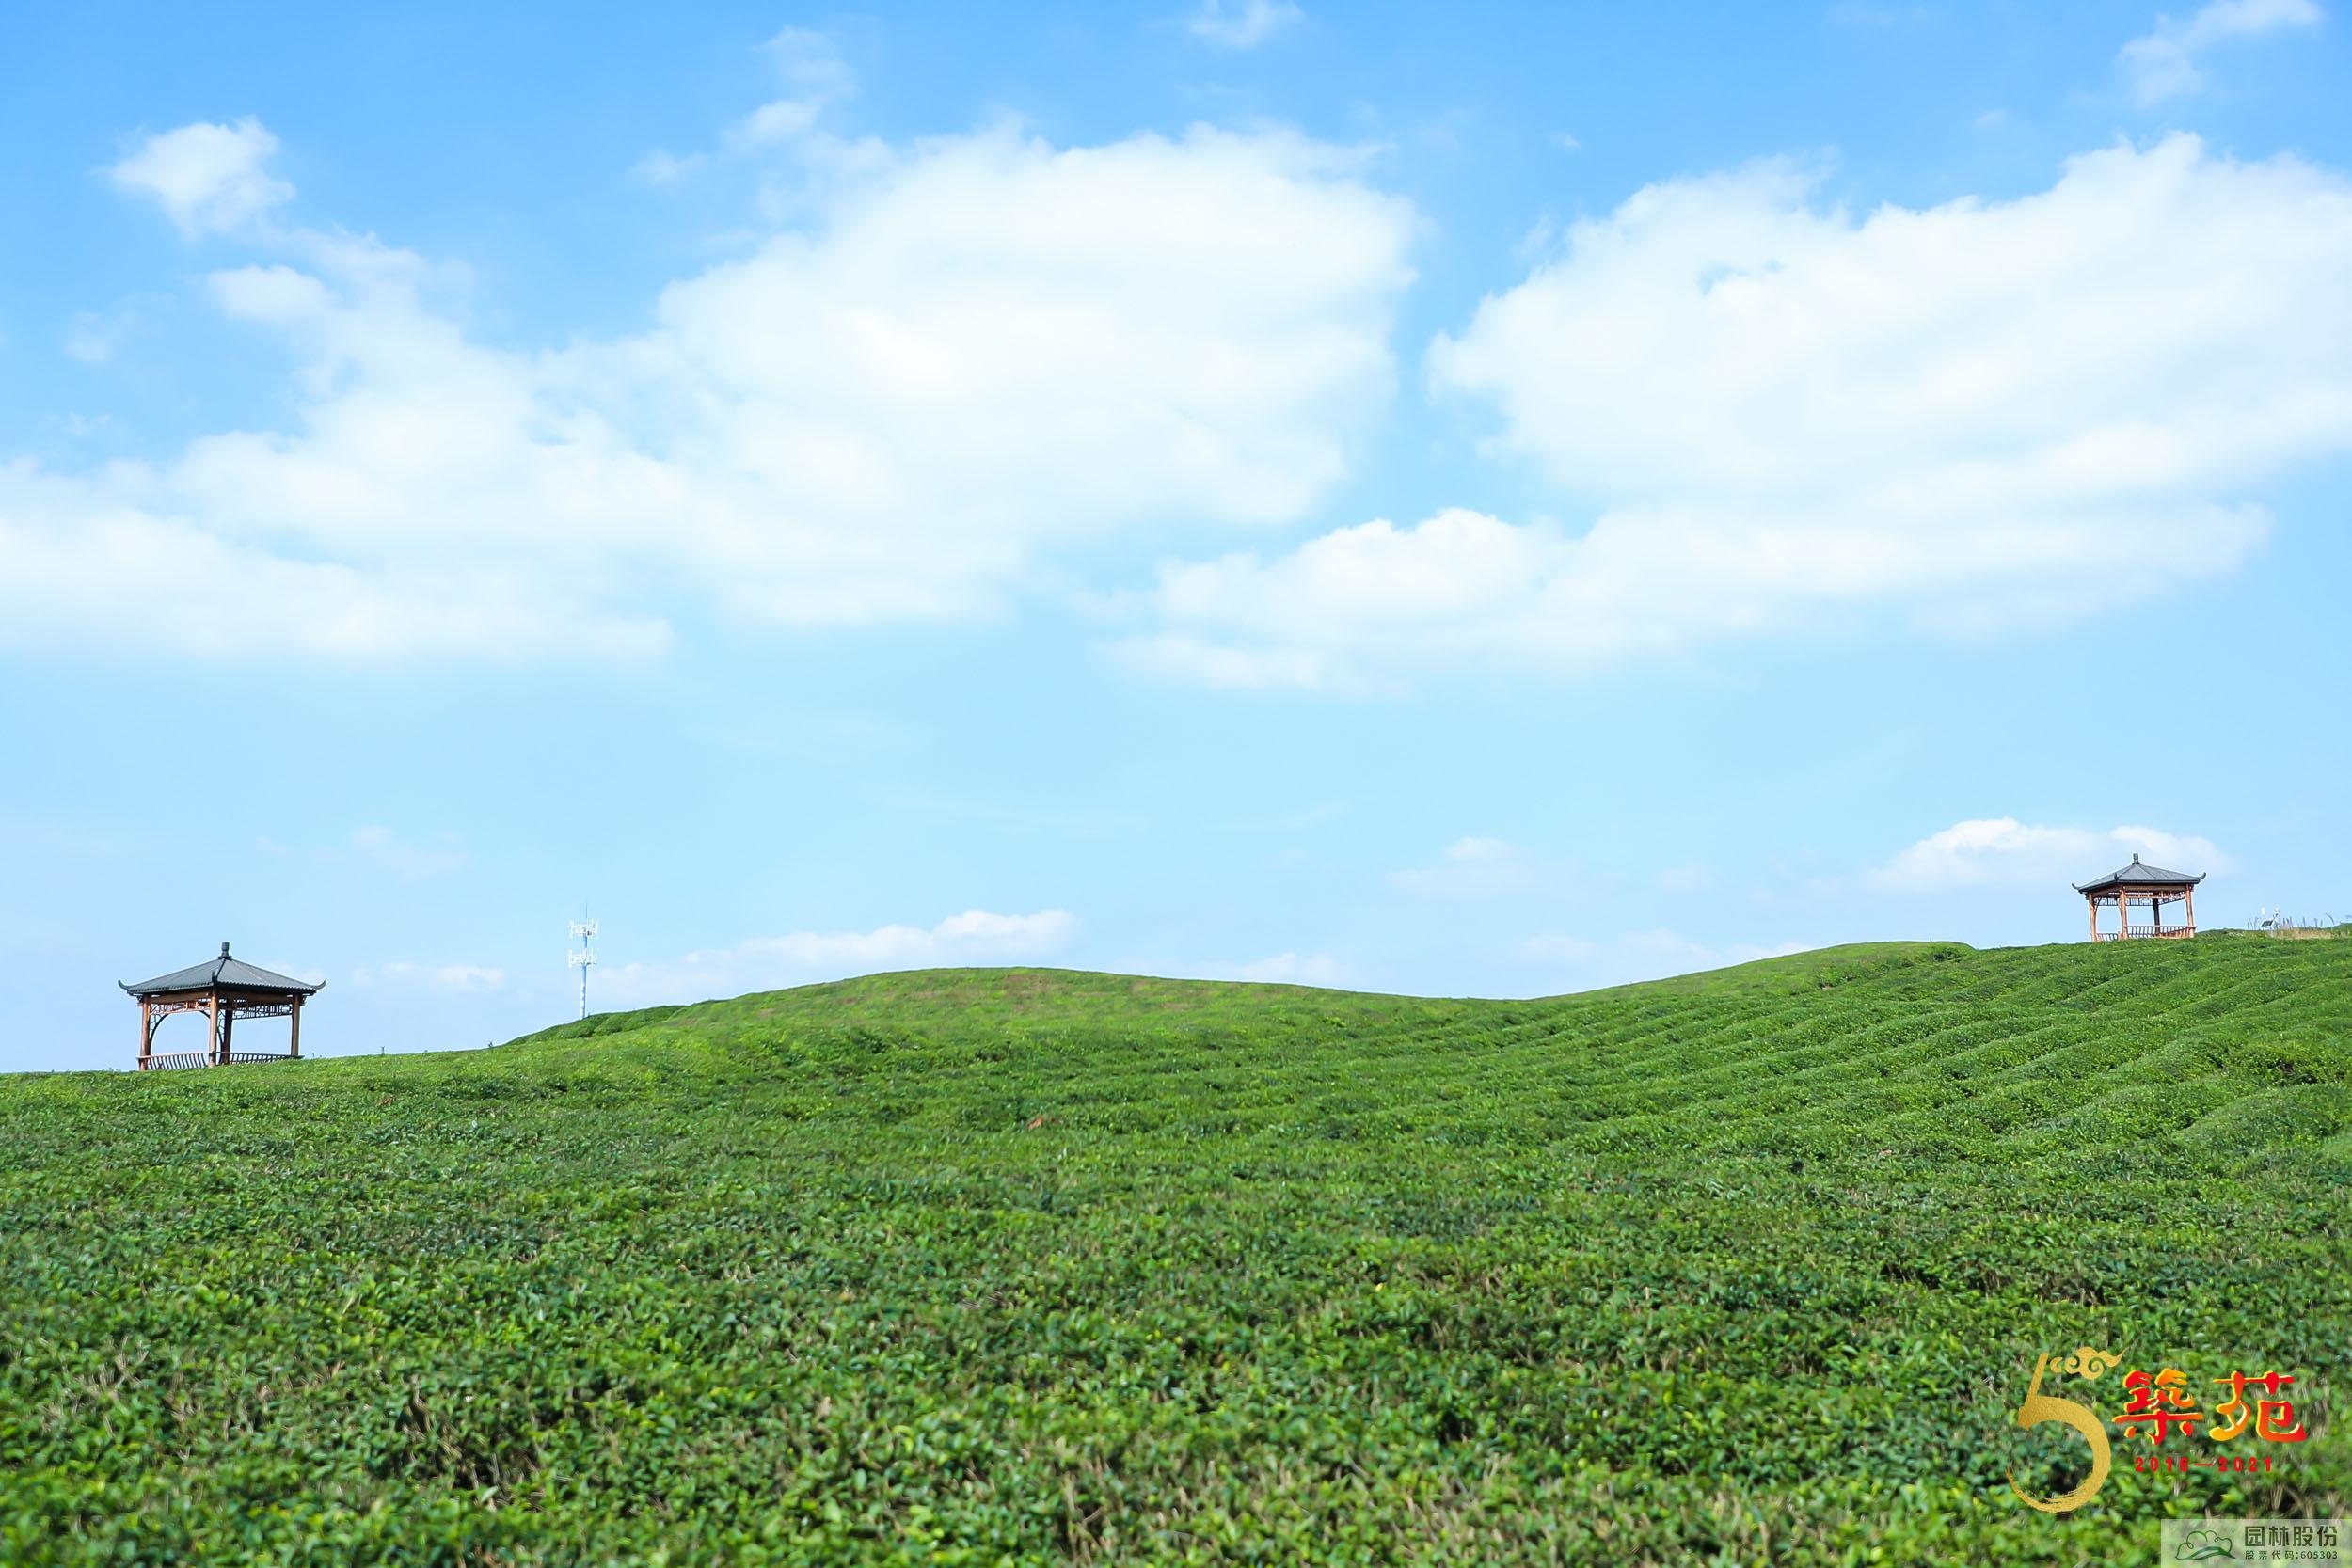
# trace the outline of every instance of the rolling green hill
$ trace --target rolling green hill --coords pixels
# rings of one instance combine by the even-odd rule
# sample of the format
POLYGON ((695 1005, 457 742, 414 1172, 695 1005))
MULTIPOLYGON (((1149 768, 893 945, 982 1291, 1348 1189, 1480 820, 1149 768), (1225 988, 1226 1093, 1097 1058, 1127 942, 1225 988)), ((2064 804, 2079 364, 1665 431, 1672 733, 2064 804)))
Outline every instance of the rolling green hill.
POLYGON ((1490 1562, 2074 1563, 2152 1560, 2160 1515, 2343 1515, 2352 1469, 2333 1407, 2352 1355, 2352 942, 2211 937, 2189 942, 1976 951, 1943 943, 1841 948, 1664 984, 1534 1002, 1445 1001, 1027 970, 915 973, 583 1022, 489 1051, 162 1074, 0 1078, 0 1560, 10 1563, 1490 1562), (2110 1349, 2130 1368, 2292 1372, 2309 1442, 2170 1442, 2166 1454, 2265 1453, 2269 1474, 2137 1474, 2125 1449, 2098 1500, 2067 1518, 2024 1509, 2003 1477, 2053 1495, 2082 1476, 2082 1439, 2012 1423, 2039 1352, 2110 1349))

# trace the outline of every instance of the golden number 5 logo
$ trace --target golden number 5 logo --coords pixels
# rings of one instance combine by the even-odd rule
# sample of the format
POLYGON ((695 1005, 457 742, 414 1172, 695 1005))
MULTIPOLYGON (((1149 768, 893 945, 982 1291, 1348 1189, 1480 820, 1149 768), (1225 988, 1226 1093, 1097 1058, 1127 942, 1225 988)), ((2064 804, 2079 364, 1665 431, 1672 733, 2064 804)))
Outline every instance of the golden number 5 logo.
MULTIPOLYGON (((2039 1358, 2028 1392, 2014 1416, 2018 1427, 2028 1428, 2053 1421, 2065 1424, 2081 1433, 2091 1449, 2092 1465, 2088 1478, 2073 1491, 2052 1498, 2035 1497, 2017 1485, 2012 1472, 2009 1478, 2013 1492, 2028 1506, 2046 1513, 2069 1512, 2088 1504, 2103 1487, 2111 1467, 2110 1443, 2104 1423, 2094 1411, 2081 1402, 2042 1394, 2042 1384, 2053 1359, 2045 1354, 2039 1358)), ((2059 1371, 2094 1379, 2120 1358, 2084 1347, 2059 1362, 2059 1371)))

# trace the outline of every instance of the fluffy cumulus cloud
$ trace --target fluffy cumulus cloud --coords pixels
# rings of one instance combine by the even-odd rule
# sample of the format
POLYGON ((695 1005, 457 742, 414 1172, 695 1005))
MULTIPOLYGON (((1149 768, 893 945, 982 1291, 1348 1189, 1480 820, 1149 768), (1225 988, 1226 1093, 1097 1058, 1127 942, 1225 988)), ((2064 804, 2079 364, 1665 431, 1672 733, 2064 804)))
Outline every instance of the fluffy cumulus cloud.
MULTIPOLYGON (((1353 155, 1286 133, 1206 130, 1069 149, 1002 126, 899 147, 806 135, 781 153, 797 172, 792 218, 739 256, 663 290, 637 335, 527 353, 468 333, 462 274, 379 243, 274 221, 244 236, 263 252, 209 279, 216 309, 297 356, 287 427, 219 432, 163 460, 68 474, 0 456, 0 641, 111 641, 192 653, 524 657, 583 651, 639 657, 666 647, 681 605, 769 625, 817 626, 982 614, 1037 574, 1045 548, 1147 523, 1252 526, 1297 519, 1338 477, 1393 381, 1386 334, 1408 273, 1409 207, 1365 184, 1353 155)), ((117 171, 191 230, 230 230, 288 194, 267 171, 268 133, 252 123, 167 133, 117 171)), ((789 101, 814 115, 848 89, 824 55, 786 49, 789 101)))
POLYGON ((1654 186, 1571 231, 1560 250, 1431 351, 1432 385, 1499 420, 1493 449, 1524 460, 1594 519, 1581 529, 1456 509, 1403 527, 1385 519, 1342 528, 1280 555, 1250 551, 1166 566, 1141 606, 1156 624, 1121 645, 1136 662, 1192 679, 1232 685, 1384 686, 1433 668, 1482 666, 1566 672, 1723 638, 1891 610, 1942 629, 1979 628, 2128 601, 2233 566, 2262 544, 2268 519, 2241 488, 2352 440, 2352 182, 2290 157, 2239 163, 2185 135, 2074 158, 2050 189, 2014 200, 1852 213, 1816 202, 1809 175, 1782 162, 1654 186))
POLYGON ((2161 15, 2152 32, 2125 43, 2118 58, 2137 99, 2144 105, 2200 90, 2205 83, 2198 59, 2211 48, 2229 40, 2255 36, 2285 28, 2310 28, 2322 23, 2325 14, 2312 0, 2212 0, 2184 22, 2161 15))
POLYGON ((2025 824, 2012 816, 1963 821, 1915 843, 1868 872, 1869 882, 1899 891, 1994 883, 2087 880, 2117 868, 2136 854, 2163 868, 2200 874, 2227 868, 2227 860, 2210 840, 2137 826, 2122 826, 2103 831, 2074 827, 2025 824))
POLYGON ((198 122, 147 137, 109 171, 118 188, 153 200, 187 236, 232 231, 247 226, 270 209, 293 198, 293 187, 267 169, 278 147, 278 139, 251 117, 230 124, 198 122))
POLYGON ((730 947, 692 952, 674 961, 600 966, 596 981, 599 994, 624 1005, 691 1001, 872 972, 1031 959, 1060 951, 1074 932, 1077 921, 1064 910, 1048 910, 1027 914, 1006 914, 976 910, 948 917, 929 927, 892 925, 863 932, 800 932, 748 940, 730 947))

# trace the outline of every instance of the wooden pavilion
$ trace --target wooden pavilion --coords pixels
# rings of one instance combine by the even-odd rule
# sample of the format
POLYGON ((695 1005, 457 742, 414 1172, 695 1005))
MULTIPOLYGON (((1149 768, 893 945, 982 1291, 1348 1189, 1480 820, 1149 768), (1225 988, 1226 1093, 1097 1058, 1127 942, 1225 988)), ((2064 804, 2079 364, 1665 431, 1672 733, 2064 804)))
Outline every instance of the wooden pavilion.
POLYGON ((218 958, 137 984, 118 983, 140 1004, 141 1030, 138 1067, 141 1070, 201 1067, 299 1058, 299 1015, 303 1004, 322 988, 234 959, 224 941, 218 958), (152 1049, 157 1029, 166 1018, 183 1011, 205 1014, 209 1037, 204 1051, 158 1053, 152 1049), (284 1053, 237 1051, 232 1042, 234 1022, 240 1018, 287 1017, 291 1022, 288 1048, 284 1053))
POLYGON ((2091 941, 2096 942, 2149 938, 2171 939, 2195 936, 2193 888, 2204 879, 2202 874, 2192 875, 2144 864, 2137 853, 2129 865, 2092 882, 2074 886, 2087 899, 2091 941), (2116 911, 2116 930, 2102 930, 2100 913, 2104 907, 2116 911), (2176 923, 2167 923, 2163 907, 2173 902, 2183 906, 2176 923), (2133 906, 2139 906, 2145 919, 2134 921, 2133 906))

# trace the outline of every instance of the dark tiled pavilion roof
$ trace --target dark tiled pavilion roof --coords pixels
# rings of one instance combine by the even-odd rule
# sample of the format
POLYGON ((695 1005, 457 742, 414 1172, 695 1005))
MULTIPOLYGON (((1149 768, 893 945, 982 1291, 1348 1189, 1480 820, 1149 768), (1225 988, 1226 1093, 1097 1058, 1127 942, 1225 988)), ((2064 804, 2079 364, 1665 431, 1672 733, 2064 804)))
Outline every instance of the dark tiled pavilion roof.
POLYGON ((2201 882, 2204 874, 2192 875, 2145 864, 2136 853, 2130 864, 2092 882, 2074 885, 2076 891, 2088 894, 2122 887, 2138 888, 2153 887, 2192 887, 2201 882))
POLYGON ((118 982, 121 989, 134 996, 214 989, 309 995, 323 988, 231 958, 229 943, 223 942, 218 958, 136 984, 118 982))

